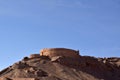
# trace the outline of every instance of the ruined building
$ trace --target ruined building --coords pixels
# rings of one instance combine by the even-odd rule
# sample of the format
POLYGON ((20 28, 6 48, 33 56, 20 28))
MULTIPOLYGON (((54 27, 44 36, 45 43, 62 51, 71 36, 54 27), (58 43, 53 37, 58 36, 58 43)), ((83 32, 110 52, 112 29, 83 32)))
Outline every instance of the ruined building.
POLYGON ((79 55, 79 51, 74 50, 65 48, 45 48, 40 51, 40 56, 47 56, 51 58, 57 56, 69 57, 74 58, 79 58, 80 56, 79 55))

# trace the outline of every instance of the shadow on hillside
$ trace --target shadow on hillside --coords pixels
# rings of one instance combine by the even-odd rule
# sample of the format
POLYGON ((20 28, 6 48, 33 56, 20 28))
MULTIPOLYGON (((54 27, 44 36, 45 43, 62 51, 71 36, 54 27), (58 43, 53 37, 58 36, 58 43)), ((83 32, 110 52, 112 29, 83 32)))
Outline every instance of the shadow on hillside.
POLYGON ((112 64, 105 62, 107 63, 104 63, 97 58, 92 57, 88 56, 81 56, 80 59, 76 59, 64 58, 60 60, 59 59, 59 63, 68 67, 75 68, 77 72, 78 71, 81 71, 89 74, 101 80, 120 80, 120 74, 119 76, 120 71, 120 67, 115 66, 117 65, 112 65, 112 64))

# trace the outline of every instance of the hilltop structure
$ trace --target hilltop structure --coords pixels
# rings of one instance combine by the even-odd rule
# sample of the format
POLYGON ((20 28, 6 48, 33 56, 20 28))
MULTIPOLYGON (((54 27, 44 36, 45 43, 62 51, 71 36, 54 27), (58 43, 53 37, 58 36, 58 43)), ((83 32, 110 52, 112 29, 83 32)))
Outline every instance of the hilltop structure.
POLYGON ((80 57, 79 53, 80 52, 75 50, 64 48, 45 48, 40 51, 40 56, 47 56, 51 58, 54 57, 59 56, 66 57, 75 58, 79 58, 80 57))
POLYGON ((64 57, 71 58, 75 58, 73 59, 78 58, 80 57, 79 53, 80 55, 79 51, 73 50, 74 49, 60 48, 45 48, 41 50, 40 49, 40 54, 31 54, 29 58, 36 58, 41 56, 45 56, 51 58, 59 56, 64 57))

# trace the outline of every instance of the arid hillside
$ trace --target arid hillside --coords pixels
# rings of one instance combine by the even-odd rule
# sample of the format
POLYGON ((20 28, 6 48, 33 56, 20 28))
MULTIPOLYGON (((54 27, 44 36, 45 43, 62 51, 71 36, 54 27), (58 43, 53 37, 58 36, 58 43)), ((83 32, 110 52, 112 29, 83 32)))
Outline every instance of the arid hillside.
MULTIPOLYGON (((52 57, 51 56, 49 57, 48 53, 44 53, 42 54, 47 54, 47 56, 45 55, 33 54, 29 56, 31 57, 24 57, 21 61, 17 62, 5 69, 0 72, 0 80, 120 80, 120 58, 115 57, 107 58, 97 58, 89 56, 84 56, 78 55, 78 51, 76 51, 77 57, 76 55, 73 57, 66 56, 69 55, 69 54, 65 52, 63 53, 68 55, 61 55, 60 56, 60 52, 62 52, 66 50, 65 48, 63 51, 60 51, 60 49, 57 56, 57 49, 56 52, 52 50, 52 52, 50 52, 52 55, 52 57), (53 56, 54 55, 55 53, 55 56, 53 56)), ((69 49, 67 49, 68 51, 66 52, 69 52, 69 49)), ((60 48, 61 50, 64 48, 60 48)), ((74 53, 75 55, 75 51, 73 51, 74 53)), ((70 54, 73 56, 71 52, 70 54)))

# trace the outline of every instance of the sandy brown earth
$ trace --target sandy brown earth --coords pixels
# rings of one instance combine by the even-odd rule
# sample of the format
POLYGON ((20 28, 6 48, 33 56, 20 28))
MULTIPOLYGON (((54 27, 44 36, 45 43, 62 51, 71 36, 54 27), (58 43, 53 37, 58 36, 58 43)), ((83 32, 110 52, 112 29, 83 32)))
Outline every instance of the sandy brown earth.
POLYGON ((50 59, 49 57, 45 56, 39 56, 41 57, 36 57, 32 58, 24 57, 24 59, 3 70, 0 73, 0 80, 120 80, 120 58, 115 57, 109 58, 98 58, 87 56, 80 56, 80 58, 79 59, 63 57, 61 56, 57 56, 50 59))

